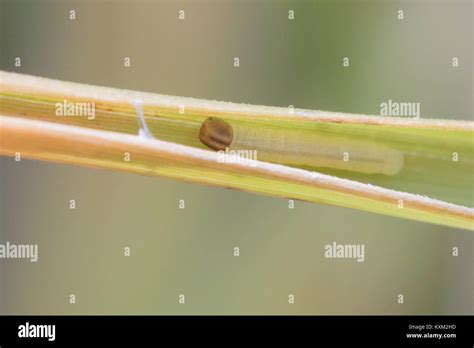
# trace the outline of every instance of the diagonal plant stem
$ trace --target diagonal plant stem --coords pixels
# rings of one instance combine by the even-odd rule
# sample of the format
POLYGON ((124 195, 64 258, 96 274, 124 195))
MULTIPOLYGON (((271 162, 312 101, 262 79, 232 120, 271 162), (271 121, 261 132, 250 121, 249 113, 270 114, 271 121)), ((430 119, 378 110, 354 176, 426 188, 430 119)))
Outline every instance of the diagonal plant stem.
MULTIPOLYGON (((344 123, 368 127, 405 129, 409 132, 418 129, 431 132, 456 132, 456 138, 469 137, 474 129, 471 122, 459 121, 397 119, 302 110, 295 109, 293 114, 285 108, 255 106, 158 95, 77 84, 2 72, 0 89, 1 105, 0 127, 1 137, 0 155, 11 156, 19 153, 26 158, 163 177, 221 187, 228 187, 254 193, 334 205, 461 228, 474 230, 474 209, 415 194, 397 191, 321 173, 282 165, 258 161, 255 167, 245 164, 218 161, 218 153, 205 150, 198 137, 199 127, 208 116, 220 116, 230 120, 237 119, 247 121, 249 126, 262 121, 274 122, 278 125, 295 122, 344 123), (94 120, 81 117, 59 117, 55 115, 55 105, 64 99, 71 101, 86 101, 95 103, 96 113, 94 120), (139 137, 137 116, 133 106, 133 100, 142 100, 149 128, 157 139, 139 137), (124 159, 124 153, 130 154, 130 162, 124 159), (184 114, 179 111, 184 104, 186 110, 184 114)), ((464 146, 469 150, 470 142, 456 144, 464 146)))

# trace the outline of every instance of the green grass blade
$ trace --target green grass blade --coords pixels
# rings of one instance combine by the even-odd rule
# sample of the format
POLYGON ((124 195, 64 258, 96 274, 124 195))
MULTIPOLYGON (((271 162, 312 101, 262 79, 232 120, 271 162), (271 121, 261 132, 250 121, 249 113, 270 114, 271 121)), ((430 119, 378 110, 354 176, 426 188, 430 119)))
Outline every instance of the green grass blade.
POLYGON ((462 121, 401 119, 238 104, 169 96, 84 85, 4 72, 0 72, 1 113, 16 118, 2 117, 2 154, 12 156, 20 149, 30 158, 132 172, 238 189, 256 193, 335 205, 463 228, 473 229, 473 210, 462 206, 473 207, 474 138, 472 122, 462 121), (258 135, 273 129, 295 139, 302 139, 303 147, 316 138, 340 144, 361 144, 399 152, 404 158, 402 170, 395 175, 371 174, 305 164, 278 165, 260 162, 257 168, 235 164, 217 163, 217 154, 206 147, 199 139, 199 131, 203 122, 210 116, 218 117, 236 128, 247 129, 258 135), (157 139, 138 148, 133 161, 124 162, 123 153, 128 146, 110 140, 111 134, 118 134, 131 143, 144 140, 136 136, 138 132, 137 114, 132 102, 136 100, 142 100, 147 125, 157 139), (95 118, 56 116, 57 102, 95 102, 95 118), (107 139, 93 146, 85 140, 74 137, 75 147, 69 148, 47 140, 49 136, 65 140, 57 132, 65 134, 81 132, 96 139, 107 139), (192 154, 191 158, 175 154, 176 158, 165 156, 157 150, 159 146, 192 154), (33 149, 26 143, 28 134, 38 140, 33 149), (18 128, 22 120, 31 133, 23 134, 18 128), (31 127, 40 125, 42 132, 36 133, 31 127), (4 135, 15 130, 15 137, 4 135), (399 200, 404 200, 403 208, 399 208, 399 200), (54 143, 58 148, 48 148, 54 143), (455 152, 458 160, 453 160, 455 152))

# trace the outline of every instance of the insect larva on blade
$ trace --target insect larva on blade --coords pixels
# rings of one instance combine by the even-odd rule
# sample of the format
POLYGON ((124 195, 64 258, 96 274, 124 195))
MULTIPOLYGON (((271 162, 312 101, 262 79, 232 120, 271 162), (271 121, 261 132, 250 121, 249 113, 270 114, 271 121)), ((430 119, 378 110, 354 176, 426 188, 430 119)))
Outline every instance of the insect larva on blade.
POLYGON ((349 140, 336 135, 331 136, 278 128, 253 127, 240 125, 232 126, 224 120, 214 117, 210 117, 204 121, 201 127, 199 136, 202 143, 215 151, 228 149, 233 150, 256 150, 258 160, 282 164, 297 166, 322 167, 371 174, 395 175, 402 169, 404 160, 401 152, 383 145, 361 140, 349 140))

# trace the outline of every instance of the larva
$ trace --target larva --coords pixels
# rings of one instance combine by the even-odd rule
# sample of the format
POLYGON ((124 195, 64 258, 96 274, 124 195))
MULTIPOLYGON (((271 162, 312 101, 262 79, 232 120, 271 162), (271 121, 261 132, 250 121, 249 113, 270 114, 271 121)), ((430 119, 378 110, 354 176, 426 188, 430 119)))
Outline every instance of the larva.
POLYGON ((239 125, 232 126, 225 121, 215 117, 210 117, 204 121, 201 127, 199 136, 202 143, 215 151, 228 149, 233 150, 256 150, 258 160, 296 166, 321 167, 371 174, 396 175, 403 167, 404 159, 401 152, 383 145, 378 145, 374 143, 360 140, 348 140, 340 137, 301 132, 277 128, 252 127, 239 125))

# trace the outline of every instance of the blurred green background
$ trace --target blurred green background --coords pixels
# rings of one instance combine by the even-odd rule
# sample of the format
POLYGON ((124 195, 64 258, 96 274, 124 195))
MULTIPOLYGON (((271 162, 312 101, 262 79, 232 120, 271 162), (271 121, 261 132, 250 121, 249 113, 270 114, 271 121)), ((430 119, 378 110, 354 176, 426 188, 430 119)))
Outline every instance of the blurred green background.
MULTIPOLYGON (((245 193, 140 176, 31 161, 14 162, 11 158, 1 158, 0 243, 38 243, 40 261, 0 260, 0 314, 435 314, 465 314, 474 312, 474 237, 472 232, 298 201, 290 211, 287 201, 245 193), (365 262, 324 259, 324 245, 333 243, 365 244, 365 262), (186 295, 186 305, 178 304, 178 294, 186 295), (76 210, 69 210, 69 199, 76 199, 76 210), (131 246, 131 257, 124 257, 123 248, 131 246), (405 304, 397 304, 397 294, 404 294, 405 304), (459 247, 460 256, 451 256, 452 247, 459 247), (185 199, 186 209, 177 209, 180 199, 185 199), (69 304, 69 294, 76 294, 76 304, 69 304), (295 304, 288 304, 288 294, 295 294, 295 304), (240 247, 240 257, 232 255, 235 247, 240 247)), ((473 120, 473 5, 471 1, 216 1, 1 1, 1 69, 70 81, 167 94, 228 101, 378 115, 380 103, 388 100, 421 102, 421 117, 473 120), (342 57, 350 57, 350 68, 342 68, 342 57), (22 57, 22 67, 14 68, 14 57, 22 57), (452 57, 459 57, 460 67, 452 68, 452 57), (233 57, 240 57, 240 68, 233 68, 233 57), (124 57, 131 57, 131 67, 123 67, 124 57), (178 10, 185 10, 185 21, 178 20, 178 10), (76 10, 76 20, 69 20, 69 10, 76 10), (288 10, 295 10, 295 20, 288 20, 288 10), (399 9, 404 10, 404 20, 396 19, 399 9)))

